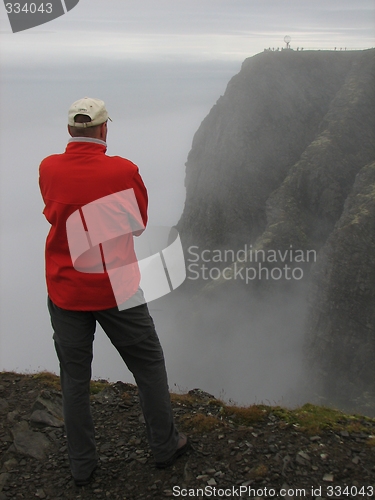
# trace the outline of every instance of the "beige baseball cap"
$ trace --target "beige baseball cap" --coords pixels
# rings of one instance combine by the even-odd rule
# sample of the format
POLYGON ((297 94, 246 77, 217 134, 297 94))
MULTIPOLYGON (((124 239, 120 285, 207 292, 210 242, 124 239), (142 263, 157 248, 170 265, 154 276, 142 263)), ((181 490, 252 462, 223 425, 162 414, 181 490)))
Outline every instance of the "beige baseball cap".
POLYGON ((101 124, 107 121, 108 119, 112 121, 109 117, 106 109, 105 104, 102 100, 88 97, 85 97, 74 102, 71 106, 68 113, 68 124, 71 126, 83 128, 96 126, 101 124), (79 114, 86 115, 92 118, 90 122, 81 123, 75 122, 75 116, 79 114))

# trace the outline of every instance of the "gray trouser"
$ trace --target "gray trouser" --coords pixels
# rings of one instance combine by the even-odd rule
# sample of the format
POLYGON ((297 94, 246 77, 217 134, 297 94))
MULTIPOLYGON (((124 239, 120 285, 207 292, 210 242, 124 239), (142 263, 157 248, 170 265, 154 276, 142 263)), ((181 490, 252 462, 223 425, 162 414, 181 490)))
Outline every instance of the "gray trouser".
POLYGON ((95 467, 98 459, 96 450, 94 428, 90 406, 90 385, 94 335, 97 320, 132 373, 137 383, 141 407, 145 418, 148 441, 155 460, 159 462, 169 459, 177 449, 178 432, 175 428, 169 393, 163 352, 146 304, 120 311, 116 308, 93 312, 64 310, 59 308, 48 298, 48 307, 50 312, 56 351, 59 359, 65 426, 68 444, 68 451, 72 474, 75 479, 86 479, 95 467))

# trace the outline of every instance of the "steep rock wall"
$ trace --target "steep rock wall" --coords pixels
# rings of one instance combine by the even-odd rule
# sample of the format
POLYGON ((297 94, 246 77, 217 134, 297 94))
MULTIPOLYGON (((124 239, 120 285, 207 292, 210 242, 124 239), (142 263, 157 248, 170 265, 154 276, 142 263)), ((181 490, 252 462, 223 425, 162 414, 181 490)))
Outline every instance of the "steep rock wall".
MULTIPOLYGON (((202 123, 194 138, 186 165, 186 204, 178 226, 184 246, 195 245, 212 250, 219 247, 242 248, 245 242, 257 250, 300 251, 314 250, 318 256, 316 263, 307 263, 305 267, 306 286, 299 289, 309 300, 305 331, 300 331, 306 338, 306 362, 310 384, 324 400, 353 410, 356 406, 375 415, 374 365, 371 361, 375 356, 375 266, 374 257, 375 213, 374 171, 375 151, 375 49, 365 51, 341 52, 265 52, 245 61, 239 74, 232 78, 225 92, 202 123)), ((234 287, 234 282, 223 278, 211 282, 204 290, 234 287)), ((257 281, 257 292, 269 293, 273 286, 283 284, 257 281)), ((294 287, 290 279, 285 285, 294 287)))
POLYGON ((310 294, 312 303, 307 323, 306 356, 309 362, 309 369, 316 384, 316 390, 328 401, 341 407, 375 413, 375 365, 374 361, 375 347, 375 162, 362 168, 356 177, 353 189, 346 200, 343 212, 337 224, 323 247, 314 270, 310 294))
POLYGON ((178 226, 185 240, 203 243, 209 247, 243 239, 253 242, 266 228, 266 202, 271 193, 280 186, 291 168, 300 158, 302 154, 316 137, 333 100, 343 85, 358 56, 355 52, 303 52, 283 51, 278 53, 266 52, 245 61, 239 74, 232 78, 225 92, 202 123, 194 138, 186 166, 186 202, 184 211, 178 226))

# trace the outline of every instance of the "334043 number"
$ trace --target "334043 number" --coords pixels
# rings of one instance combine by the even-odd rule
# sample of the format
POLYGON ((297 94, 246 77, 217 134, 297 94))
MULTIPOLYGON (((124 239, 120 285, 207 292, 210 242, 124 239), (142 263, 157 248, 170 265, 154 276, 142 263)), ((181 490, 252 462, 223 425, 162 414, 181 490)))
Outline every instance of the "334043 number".
POLYGON ((25 3, 22 5, 19 3, 6 3, 5 5, 7 14, 32 13, 30 14, 39 13, 45 13, 49 14, 52 13, 52 3, 41 3, 38 5, 32 2, 33 3, 25 3))
POLYGON ((374 496, 374 486, 369 486, 365 487, 365 486, 360 487, 354 486, 349 487, 349 486, 342 487, 340 486, 326 486, 326 493, 328 497, 346 496, 355 497, 360 496, 365 497, 370 497, 374 496))

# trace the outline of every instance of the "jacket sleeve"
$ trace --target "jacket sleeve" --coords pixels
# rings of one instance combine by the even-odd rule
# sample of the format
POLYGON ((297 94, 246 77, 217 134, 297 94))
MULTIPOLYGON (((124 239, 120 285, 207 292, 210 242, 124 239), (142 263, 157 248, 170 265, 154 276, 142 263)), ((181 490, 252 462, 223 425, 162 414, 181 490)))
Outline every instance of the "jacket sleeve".
MULTIPOLYGON (((147 214, 148 206, 148 197, 147 190, 145 186, 137 168, 137 170, 133 178, 133 187, 136 198, 141 215, 144 227, 146 227, 148 219, 148 212, 147 214)), ((136 236, 141 235, 144 229, 132 232, 136 236)))
POLYGON ((45 176, 46 178, 45 169, 45 160, 43 160, 40 165, 39 168, 39 186, 44 205, 43 213, 46 218, 49 222, 47 215, 47 204, 46 187, 46 183, 45 176))

